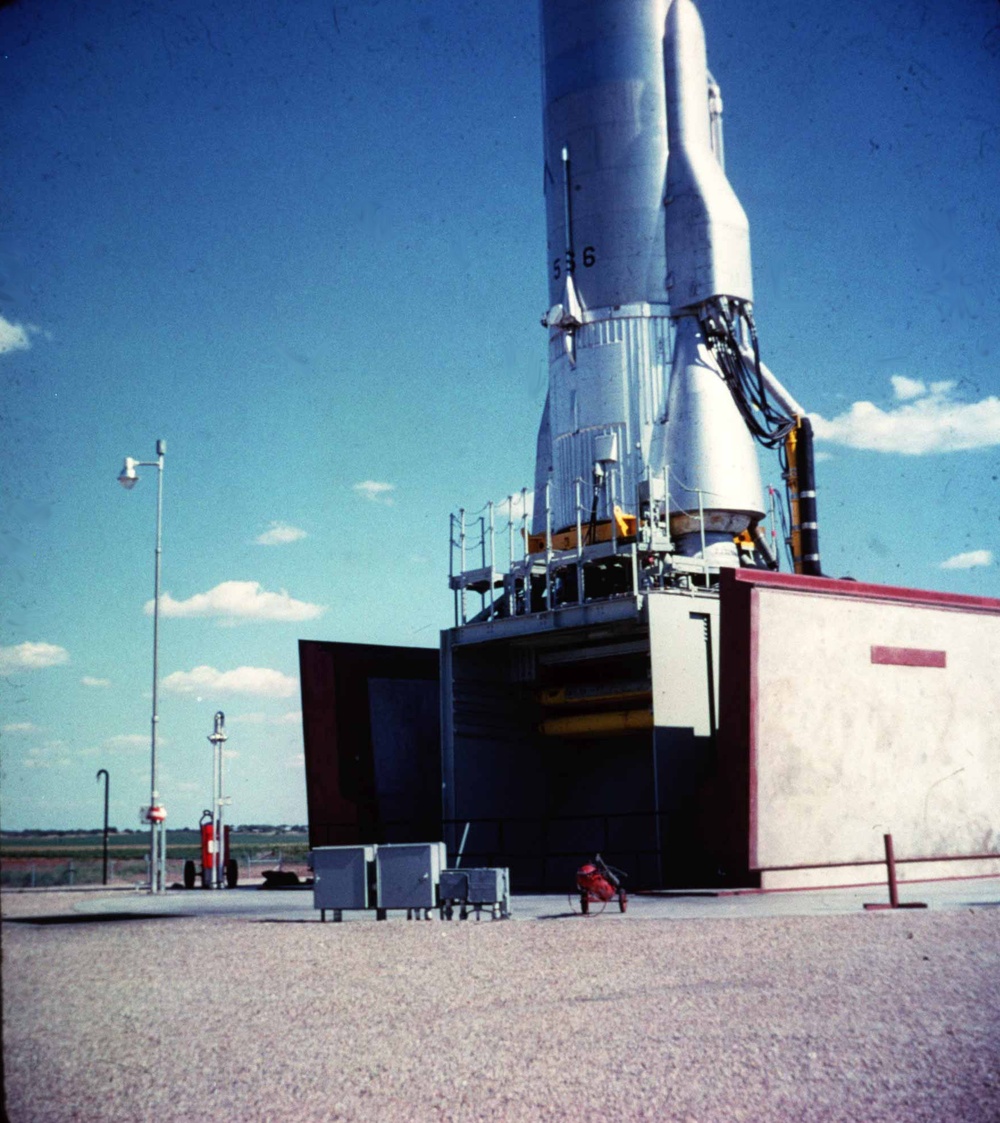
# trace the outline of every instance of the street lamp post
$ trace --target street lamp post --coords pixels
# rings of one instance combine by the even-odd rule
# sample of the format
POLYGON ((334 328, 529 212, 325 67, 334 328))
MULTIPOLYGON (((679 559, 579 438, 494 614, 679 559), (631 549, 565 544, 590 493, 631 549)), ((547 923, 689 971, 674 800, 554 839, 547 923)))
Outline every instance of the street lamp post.
POLYGON ((97 782, 104 776, 104 806, 103 841, 102 884, 106 886, 108 882, 108 841, 109 819, 109 796, 110 780, 108 770, 101 768, 96 775, 97 782))
POLYGON ((224 727, 225 716, 223 711, 217 711, 214 718, 214 731, 208 738, 213 747, 213 857, 211 883, 213 888, 218 889, 223 888, 225 875, 225 850, 223 808, 226 801, 223 788, 223 758, 224 744, 227 738, 224 727))
POLYGON ((156 535, 154 574, 153 655, 151 739, 151 781, 150 804, 147 817, 151 827, 150 848, 150 892, 156 894, 165 889, 165 809, 159 804, 157 766, 158 698, 158 639, 160 592, 160 572, 162 529, 162 495, 165 440, 158 439, 156 445, 157 461, 145 462, 126 457, 117 481, 130 491, 140 479, 135 470, 138 467, 154 467, 158 468, 157 485, 156 535))

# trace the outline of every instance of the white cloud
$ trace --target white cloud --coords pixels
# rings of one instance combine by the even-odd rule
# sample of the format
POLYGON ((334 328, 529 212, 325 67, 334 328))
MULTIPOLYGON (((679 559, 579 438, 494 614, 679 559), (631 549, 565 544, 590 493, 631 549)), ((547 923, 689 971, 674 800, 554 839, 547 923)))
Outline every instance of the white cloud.
POLYGON ((42 745, 30 748, 22 763, 25 768, 36 768, 41 769, 69 767, 73 762, 69 755, 65 751, 65 742, 61 740, 53 740, 42 745))
POLYGON ((894 392, 895 397, 899 400, 907 400, 925 395, 927 389, 926 384, 921 380, 912 379, 901 375, 893 375, 890 379, 894 392))
POLYGON ((31 345, 29 334, 31 329, 19 324, 9 322, 0 314, 0 354, 21 350, 28 350, 31 345))
POLYGON ((962 570, 993 565, 993 556, 990 550, 978 549, 956 555, 940 563, 939 568, 947 570, 962 570))
MULTIPOLYGON (((150 745, 151 739, 150 734, 125 734, 121 735, 116 735, 105 739, 104 746, 111 749, 121 748, 144 747, 150 745)), ((166 743, 163 738, 158 737, 157 740, 158 745, 162 745, 166 743)))
POLYGON ((28 733, 32 733, 37 731, 38 727, 30 722, 15 722, 5 724, 0 731, 5 734, 28 733))
POLYGON ((60 646, 44 642, 26 642, 15 646, 0 647, 0 673, 15 670, 31 670, 47 668, 67 663, 69 659, 68 651, 60 646))
POLYGON ((302 710, 298 710, 275 716, 259 712, 252 712, 234 715, 229 724, 282 726, 293 725, 300 725, 302 718, 302 710))
POLYGON ((92 688, 105 688, 111 686, 111 680, 103 678, 99 678, 91 676, 83 676, 80 681, 82 685, 92 688))
POLYGON ((189 671, 178 671, 167 676, 162 683, 164 691, 180 694, 240 694, 267 697, 284 698, 293 696, 298 690, 297 680, 276 670, 246 666, 223 672, 209 666, 201 665, 189 671))
POLYGON ((523 518, 531 519, 533 511, 534 492, 529 489, 508 497, 494 506, 496 518, 509 518, 518 523, 523 518))
MULTIPOLYGON (((232 624, 241 621, 302 621, 315 619, 326 611, 325 606, 295 600, 284 590, 277 593, 264 591, 257 581, 226 581, 204 593, 197 594, 185 600, 176 600, 168 593, 161 595, 160 613, 169 617, 213 617, 232 624)), ((152 615, 154 602, 150 600, 145 606, 146 615, 152 615)))
POLYGON ((1000 398, 992 395, 977 402, 962 402, 954 398, 955 383, 951 381, 936 381, 927 386, 921 381, 893 375, 892 382, 896 399, 904 404, 884 410, 870 401, 855 402, 847 412, 828 420, 817 414, 811 415, 816 439, 859 449, 917 455, 1000 446, 1000 398))
POLYGON ((391 493, 395 491, 395 484, 370 480, 366 480, 353 485, 353 490, 361 495, 369 501, 386 505, 393 505, 394 500, 391 493))
POLYGON ((307 536, 305 531, 287 524, 272 521, 268 530, 264 532, 255 539, 256 544, 268 546, 282 545, 300 540, 307 536))

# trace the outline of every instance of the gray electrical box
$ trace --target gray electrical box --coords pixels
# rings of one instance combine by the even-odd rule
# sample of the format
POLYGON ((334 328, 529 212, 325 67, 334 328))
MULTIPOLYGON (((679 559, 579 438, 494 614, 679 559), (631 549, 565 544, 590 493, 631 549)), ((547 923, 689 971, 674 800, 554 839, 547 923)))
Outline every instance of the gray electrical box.
POLYGON ((441 901, 477 907, 490 906, 502 916, 510 916, 509 872, 508 868, 469 868, 443 870, 440 879, 439 894, 441 901))
POLYGON ((370 878, 370 866, 374 862, 376 849, 372 844, 334 847, 321 847, 310 851, 314 876, 314 908, 319 909, 366 909, 371 907, 369 888, 370 878))
POLYGON ((375 858, 377 873, 377 906, 382 909, 433 909, 438 905, 438 888, 441 872, 447 861, 445 843, 381 844, 377 846, 375 858))

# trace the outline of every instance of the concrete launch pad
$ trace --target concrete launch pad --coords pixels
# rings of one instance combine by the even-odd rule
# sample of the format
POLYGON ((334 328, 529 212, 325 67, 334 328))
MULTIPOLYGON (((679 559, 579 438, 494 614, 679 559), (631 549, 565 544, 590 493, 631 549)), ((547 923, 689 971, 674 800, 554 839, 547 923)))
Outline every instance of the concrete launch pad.
MULTIPOLYGON (((310 889, 264 891, 251 886, 221 892, 167 891, 154 898, 140 891, 103 889, 4 890, 0 896, 3 921, 42 925, 75 924, 88 919, 113 925, 129 921, 224 920, 258 923, 322 923, 310 889)), ((822 891, 724 892, 705 890, 680 893, 630 896, 624 916, 612 903, 602 913, 584 918, 572 909, 567 893, 521 894, 513 896, 511 920, 570 923, 703 920, 861 915, 866 903, 888 901, 884 884, 822 891)), ((902 901, 921 901, 934 911, 1000 910, 1000 877, 909 883, 899 889, 902 901)), ((344 913, 344 923, 377 923, 374 910, 344 913)), ((389 912, 388 925, 423 925, 424 921, 406 921, 404 912, 389 912)), ((430 923, 477 924, 474 918, 463 922, 434 920, 430 923)), ((482 925, 507 923, 483 918, 482 925)))

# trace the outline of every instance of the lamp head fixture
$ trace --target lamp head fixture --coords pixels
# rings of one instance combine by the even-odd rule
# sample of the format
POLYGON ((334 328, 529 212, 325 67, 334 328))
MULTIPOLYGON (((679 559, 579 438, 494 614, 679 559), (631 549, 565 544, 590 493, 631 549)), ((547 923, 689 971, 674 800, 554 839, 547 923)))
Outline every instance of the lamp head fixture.
POLYGON ((124 464, 122 470, 117 478, 119 483, 128 490, 132 489, 138 481, 139 477, 135 470, 137 461, 130 457, 125 457, 124 464))

